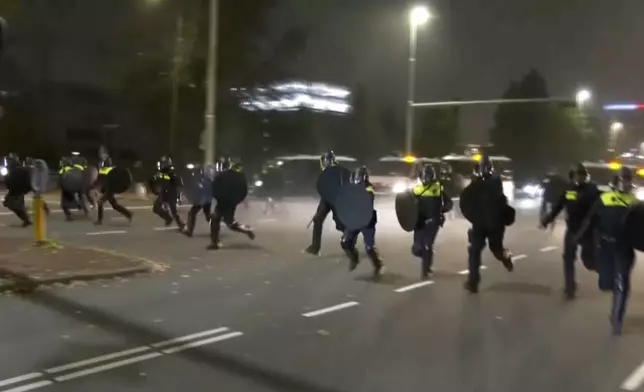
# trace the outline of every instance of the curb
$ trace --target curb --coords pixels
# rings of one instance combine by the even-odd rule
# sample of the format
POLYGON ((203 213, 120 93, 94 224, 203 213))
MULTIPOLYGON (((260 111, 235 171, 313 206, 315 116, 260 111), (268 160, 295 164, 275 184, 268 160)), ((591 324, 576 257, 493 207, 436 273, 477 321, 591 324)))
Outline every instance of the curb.
POLYGON ((21 291, 25 292, 32 291, 40 286, 50 285, 58 283, 67 284, 78 281, 90 281, 129 276, 142 273, 148 273, 154 270, 153 266, 147 265, 103 272, 94 273, 78 274, 61 277, 42 279, 34 279, 24 274, 15 272, 5 268, 0 268, 0 277, 10 280, 11 282, 7 284, 0 285, 0 292, 13 291, 21 291))

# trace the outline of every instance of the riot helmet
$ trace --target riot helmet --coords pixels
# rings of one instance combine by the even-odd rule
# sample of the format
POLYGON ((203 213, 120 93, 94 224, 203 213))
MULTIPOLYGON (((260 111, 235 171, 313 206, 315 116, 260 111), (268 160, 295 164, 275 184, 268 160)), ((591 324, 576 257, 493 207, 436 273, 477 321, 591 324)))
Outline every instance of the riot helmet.
POLYGON ((33 167, 34 165, 34 159, 31 157, 26 157, 24 161, 24 166, 27 167, 33 167))
POLYGON ((99 163, 100 168, 111 167, 112 165, 112 160, 108 155, 101 160, 100 165, 99 163))
POLYGON ((485 178, 489 178, 492 174, 494 170, 493 165, 491 160, 488 155, 483 154, 481 156, 477 166, 478 166, 478 176, 485 178))
POLYGON ((162 156, 157 163, 157 166, 158 170, 162 170, 171 168, 173 165, 172 159, 168 156, 162 156))
POLYGON ((436 181, 437 177, 436 172, 433 166, 429 164, 425 164, 421 169, 418 177, 420 181, 423 185, 427 186, 436 181))
POLYGON ((574 169, 571 171, 574 171, 573 179, 572 180, 574 184, 579 185, 587 183, 589 181, 590 177, 589 173, 586 167, 583 163, 578 163, 574 169))
POLYGON ((216 170, 219 172, 230 170, 232 163, 229 157, 220 157, 217 163, 216 164, 216 170))
POLYGON ((350 183, 355 184, 365 184, 369 182, 369 175, 368 170, 366 166, 360 166, 351 173, 350 178, 350 183))
POLYGON ((633 174, 630 168, 626 167, 622 167, 619 172, 617 179, 616 190, 622 193, 626 193, 632 191, 633 187, 633 174))
POLYGON ((67 157, 62 157, 59 162, 59 166, 60 168, 72 166, 72 162, 71 158, 67 157))
POLYGON ((336 165, 336 156, 334 150, 330 150, 321 155, 320 159, 320 163, 322 170, 326 169, 331 166, 336 165))

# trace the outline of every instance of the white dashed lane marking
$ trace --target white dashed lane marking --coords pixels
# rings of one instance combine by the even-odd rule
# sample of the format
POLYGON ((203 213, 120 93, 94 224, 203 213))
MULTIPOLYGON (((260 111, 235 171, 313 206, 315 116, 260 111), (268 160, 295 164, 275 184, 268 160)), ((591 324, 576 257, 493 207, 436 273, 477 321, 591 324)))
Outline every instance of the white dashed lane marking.
POLYGON ((642 385, 644 381, 644 362, 639 367, 635 369, 621 385, 620 387, 622 390, 633 391, 638 390, 642 385))
MULTIPOLYGON (((459 271, 458 274, 462 275, 466 275, 469 274, 469 269, 464 269, 466 270, 459 271)), ((489 268, 488 267, 484 265, 482 267, 481 265, 481 270, 485 270, 489 268)))
POLYGON ((558 248, 555 246, 548 246, 540 249, 540 252, 548 252, 556 250, 558 248))
POLYGON ((302 314, 302 316, 307 317, 314 317, 322 315, 328 313, 336 311, 359 305, 359 303, 354 301, 344 303, 340 304, 326 308, 302 314))
POLYGON ((426 286, 431 285, 435 282, 433 281, 423 281, 425 282, 421 282, 395 289, 394 292, 401 293, 409 291, 426 286))
POLYGON ((84 233, 88 236, 108 235, 125 234, 127 233, 127 231, 121 230, 116 230, 112 231, 106 231, 90 232, 84 233))

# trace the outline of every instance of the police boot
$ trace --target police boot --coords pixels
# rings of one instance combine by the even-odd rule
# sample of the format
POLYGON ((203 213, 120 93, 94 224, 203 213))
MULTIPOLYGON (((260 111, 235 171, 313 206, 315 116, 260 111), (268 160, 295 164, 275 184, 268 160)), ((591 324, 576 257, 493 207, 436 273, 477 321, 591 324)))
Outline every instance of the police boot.
POLYGON ((372 248, 367 250, 367 254, 371 261, 373 265, 374 269, 374 275, 376 278, 382 275, 382 273, 384 269, 384 264, 379 254, 375 248, 372 248))
POLYGON ((253 240, 255 239, 255 235, 253 230, 250 226, 244 225, 239 224, 238 222, 234 222, 233 224, 229 226, 231 230, 245 234, 249 237, 249 239, 253 240))
POLYGON ((626 304, 626 295, 621 291, 615 290, 613 297, 612 311, 611 312, 610 319, 612 330, 613 335, 618 336, 622 334, 623 318, 624 313, 626 304))
POLYGON ((358 251, 354 248, 350 248, 352 249, 344 249, 345 253, 349 259, 350 260, 349 269, 350 271, 354 271, 357 267, 359 264, 359 255, 358 251))
POLYGON ((320 256, 320 248, 314 245, 310 245, 301 252, 316 256, 320 256))
POLYGON ((507 249, 504 249, 504 250, 503 254, 501 258, 501 262, 508 272, 512 272, 514 269, 514 265, 511 252, 507 249))
POLYGON ((464 288, 471 293, 474 294, 478 293, 478 283, 472 282, 474 281, 467 280, 464 284, 464 288))
POLYGON ((192 237, 196 223, 196 216, 189 215, 187 220, 187 224, 185 228, 184 234, 188 237, 192 237))

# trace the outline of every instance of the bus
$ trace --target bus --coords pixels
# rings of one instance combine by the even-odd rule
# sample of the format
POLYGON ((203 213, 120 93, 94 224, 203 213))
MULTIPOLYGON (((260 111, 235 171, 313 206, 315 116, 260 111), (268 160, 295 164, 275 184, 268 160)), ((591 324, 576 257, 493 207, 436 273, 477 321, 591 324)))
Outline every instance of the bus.
POLYGON ((384 156, 368 167, 370 174, 370 180, 375 192, 382 195, 393 195, 404 192, 410 189, 418 183, 417 178, 421 167, 425 164, 432 164, 437 168, 440 163, 440 159, 435 158, 408 156, 384 156))

